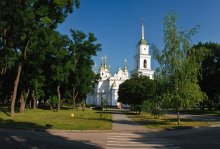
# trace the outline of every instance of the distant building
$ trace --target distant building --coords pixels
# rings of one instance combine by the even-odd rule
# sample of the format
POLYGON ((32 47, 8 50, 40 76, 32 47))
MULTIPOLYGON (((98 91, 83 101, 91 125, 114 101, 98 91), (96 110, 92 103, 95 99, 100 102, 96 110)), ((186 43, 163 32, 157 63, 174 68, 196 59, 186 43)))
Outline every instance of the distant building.
MULTIPOLYGON (((87 97, 87 103, 90 104, 97 105, 101 105, 102 99, 108 99, 108 105, 117 107, 121 108, 121 103, 118 102, 118 93, 119 85, 125 81, 126 80, 130 78, 129 73, 127 67, 127 62, 126 58, 125 61, 123 69, 119 68, 117 72, 112 76, 110 72, 110 68, 107 66, 107 62, 106 61, 107 57, 106 56, 101 58, 101 65, 99 69, 99 73, 100 77, 97 84, 95 86, 94 91, 88 94, 87 97)), ((131 75, 142 75, 149 76, 152 80, 153 78, 154 71, 151 70, 151 57, 149 53, 149 46, 144 38, 144 25, 142 21, 142 34, 141 39, 138 44, 137 46, 137 50, 135 55, 134 58, 135 67, 133 71, 131 71, 131 75)))
POLYGON ((118 94, 117 94, 119 87, 119 85, 127 79, 129 78, 128 70, 126 65, 127 61, 125 59, 125 64, 123 69, 119 68, 117 72, 112 76, 110 72, 109 68, 106 63, 106 56, 103 58, 102 59, 101 66, 99 70, 100 79, 99 79, 97 84, 95 86, 94 92, 91 93, 87 95, 87 103, 97 105, 101 105, 101 95, 103 99, 109 99, 108 104, 112 106, 116 106, 120 107, 120 103, 117 102, 118 98, 118 94))

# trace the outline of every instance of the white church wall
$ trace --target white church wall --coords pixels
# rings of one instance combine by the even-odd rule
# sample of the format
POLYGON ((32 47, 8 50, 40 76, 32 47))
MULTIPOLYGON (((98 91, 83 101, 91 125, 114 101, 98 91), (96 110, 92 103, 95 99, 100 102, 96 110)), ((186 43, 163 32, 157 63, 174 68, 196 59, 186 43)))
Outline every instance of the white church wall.
POLYGON ((114 90, 116 89, 112 90, 112 104, 110 105, 115 106, 117 106, 118 102, 118 92, 117 94, 118 90, 114 90))
POLYGON ((138 54, 148 54, 149 52, 149 45, 139 45, 138 47, 139 51, 138 54))
POLYGON ((149 55, 140 55, 140 67, 138 68, 142 69, 149 69, 150 71, 151 67, 151 56, 149 55), (144 60, 148 61, 145 63, 147 63, 147 67, 145 68, 144 67, 144 60))

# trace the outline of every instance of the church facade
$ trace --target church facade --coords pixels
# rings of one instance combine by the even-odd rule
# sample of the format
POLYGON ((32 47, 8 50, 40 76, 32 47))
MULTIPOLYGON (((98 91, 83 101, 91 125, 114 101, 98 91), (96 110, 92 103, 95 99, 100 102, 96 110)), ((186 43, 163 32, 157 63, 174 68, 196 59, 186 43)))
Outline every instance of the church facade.
POLYGON ((108 100, 108 105, 116 107, 116 106, 119 107, 121 106, 119 102, 118 104, 118 93, 119 85, 129 78, 129 74, 128 72, 126 62, 127 64, 127 60, 125 60, 124 68, 122 70, 120 67, 114 75, 111 75, 109 67, 107 65, 106 60, 106 56, 104 57, 102 57, 101 65, 99 71, 99 79, 97 84, 96 84, 93 92, 88 94, 87 97, 87 103, 89 104, 98 105, 102 105, 103 99, 108 100))
MULTIPOLYGON (((110 69, 107 64, 107 60, 106 62, 107 57, 106 56, 101 58, 101 65, 99 69, 99 79, 93 91, 87 95, 87 104, 98 105, 102 105, 103 100, 107 100, 108 104, 108 105, 116 107, 116 106, 120 108, 122 104, 118 102, 118 93, 119 85, 125 81, 126 80, 130 78, 129 72, 127 68, 127 61, 125 58, 125 62, 122 70, 120 67, 113 76, 112 74, 111 76, 110 69)), ((144 38, 144 25, 142 21, 142 25, 141 29, 142 33, 141 39, 138 44, 137 47, 136 53, 134 57, 134 67, 135 67, 131 72, 131 76, 136 75, 142 75, 149 76, 152 80, 153 78, 154 71, 151 70, 151 56, 149 53, 149 46, 147 42, 144 38)))

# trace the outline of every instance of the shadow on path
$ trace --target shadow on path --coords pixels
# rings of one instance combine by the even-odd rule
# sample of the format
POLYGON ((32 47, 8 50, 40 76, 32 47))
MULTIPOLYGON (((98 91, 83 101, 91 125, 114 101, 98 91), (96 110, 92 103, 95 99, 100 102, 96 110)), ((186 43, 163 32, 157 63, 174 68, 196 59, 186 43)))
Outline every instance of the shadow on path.
MULTIPOLYGON (((103 148, 103 147, 97 144, 91 142, 85 138, 83 140, 75 139, 67 137, 62 137, 62 135, 56 135, 47 131, 42 129, 41 131, 32 130, 12 129, 8 129, 0 128, 0 144, 1 148, 8 149, 10 148, 23 149, 29 148, 38 149, 79 149, 77 148, 84 149, 99 149, 103 148)), ((33 124, 28 124, 30 126, 34 126, 38 128, 40 128, 43 126, 35 126, 38 124, 31 123, 33 124)), ((22 126, 22 125, 26 126, 27 124, 20 121, 19 125, 22 126)), ((0 119, 1 123, 4 123, 4 120, 0 119)))

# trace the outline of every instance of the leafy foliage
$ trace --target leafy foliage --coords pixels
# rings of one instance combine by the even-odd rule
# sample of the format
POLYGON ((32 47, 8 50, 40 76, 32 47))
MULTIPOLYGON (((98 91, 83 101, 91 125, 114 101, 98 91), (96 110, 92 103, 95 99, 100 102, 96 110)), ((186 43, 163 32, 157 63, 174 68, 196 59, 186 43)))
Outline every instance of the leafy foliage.
POLYGON ((199 84, 201 88, 207 95, 209 99, 209 102, 203 102, 202 104, 203 108, 206 104, 211 109, 213 104, 215 108, 220 108, 220 100, 219 102, 220 96, 220 84, 219 86, 220 78, 220 44, 210 42, 202 44, 201 42, 196 45, 194 45, 194 49, 195 49, 197 53, 201 53, 201 50, 205 48, 209 50, 208 54, 205 57, 202 61, 202 62, 199 63, 202 68, 201 71, 201 75, 199 78, 199 84))
POLYGON ((191 49, 191 36, 197 32, 197 27, 192 29, 187 32, 181 29, 177 29, 176 23, 177 17, 175 13, 171 13, 166 15, 164 21, 164 48, 161 54, 159 53, 159 49, 156 48, 156 46, 153 46, 155 59, 156 58, 161 66, 158 69, 158 73, 156 73, 156 80, 157 78, 159 83, 161 80, 161 87, 164 89, 159 92, 164 92, 159 95, 164 103, 170 103, 165 105, 165 107, 175 109, 177 112, 178 124, 180 123, 179 112, 180 108, 188 108, 193 106, 201 101, 205 99, 205 97, 198 84, 198 76, 200 71, 201 65, 198 63, 204 58, 205 52, 198 53, 193 49, 191 49))
POLYGON ((121 102, 127 104, 134 105, 138 105, 142 104, 144 100, 150 100, 154 97, 155 93, 155 82, 148 77, 146 76, 139 76, 141 77, 136 77, 129 79, 125 81, 121 84, 120 83, 118 94, 119 98, 119 102, 121 102))
MULTIPOLYGON (((27 102, 30 108, 35 107, 38 102, 46 108, 48 99, 54 108, 55 106, 59 109, 62 103, 62 99, 66 99, 75 98, 79 101, 85 99, 86 94, 90 91, 96 78, 92 71, 93 62, 92 57, 101 49, 101 45, 97 43, 97 40, 93 33, 86 34, 80 31, 71 30, 71 38, 56 31, 57 25, 63 22, 69 13, 72 13, 74 7, 79 8, 79 0, 28 0, 24 1, 6 0, 2 0, 0 3, 0 58, 0 96, 1 102, 7 104, 10 100, 11 106, 11 116, 14 116, 15 103, 19 103, 18 99, 22 97, 23 109, 27 102), (57 97, 58 101, 56 103, 53 97, 57 97), (8 99, 12 96, 11 100, 8 99)), ((69 99, 68 104, 70 103, 69 99)))
POLYGON ((79 101, 86 98, 87 93, 91 91, 94 85, 96 77, 92 70, 92 66, 94 63, 92 59, 92 56, 96 56, 96 53, 101 50, 101 45, 95 42, 97 41, 97 40, 93 33, 89 33, 87 37, 87 35, 80 31, 75 30, 71 30, 72 42, 72 44, 69 49, 70 51, 70 55, 72 56, 74 65, 75 66, 74 71, 72 71, 68 79, 72 82, 71 86, 73 91, 74 91, 72 96, 75 103, 76 98, 79 101))

